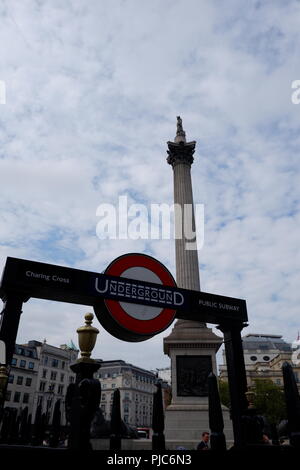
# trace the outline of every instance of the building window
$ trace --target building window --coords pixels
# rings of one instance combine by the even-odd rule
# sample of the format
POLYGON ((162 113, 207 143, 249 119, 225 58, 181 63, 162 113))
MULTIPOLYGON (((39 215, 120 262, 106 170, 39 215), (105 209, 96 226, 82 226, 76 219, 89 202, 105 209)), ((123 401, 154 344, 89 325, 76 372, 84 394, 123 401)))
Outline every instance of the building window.
POLYGON ((117 376, 116 372, 115 374, 114 372, 112 375, 112 378, 116 378, 117 376))
POLYGON ((65 367, 65 361, 62 361, 62 363, 61 368, 64 369, 65 367))
POLYGON ((34 363, 33 362, 29 362, 28 368, 32 370, 34 369, 34 363))
POLYGON ((25 383, 26 386, 31 386, 32 380, 32 378, 26 378, 25 383))
POLYGON ((29 394, 28 393, 24 393, 23 398, 23 403, 27 404, 29 401, 29 394))
POLYGON ((21 360, 20 363, 20 367, 25 368, 26 366, 26 361, 25 360, 21 360))
POLYGON ((52 371, 51 372, 51 376, 50 380, 56 380, 57 373, 52 371))
POLYGON ((63 394, 64 385, 63 387, 63 385, 59 385, 58 388, 58 394, 63 394))
POLYGON ((102 389, 106 389, 107 388, 107 384, 102 384, 102 389))
POLYGON ((13 366, 16 366, 17 364, 17 359, 15 358, 13 358, 11 362, 12 367, 13 366))
POLYGON ((280 379, 276 379, 276 383, 277 385, 281 385, 281 380, 280 379))
POLYGON ((102 394, 102 400, 104 401, 106 398, 106 394, 102 394))
POLYGON ((111 386, 113 388, 117 387, 115 386, 117 385, 113 383, 111 386))
POLYGON ((74 383, 74 376, 70 376, 69 378, 69 382, 72 383, 74 383))
POLYGON ((55 384, 49 384, 49 389, 48 390, 52 392, 54 392, 55 388, 55 384))
POLYGON ((64 380, 64 376, 63 372, 60 376, 60 381, 63 382, 64 380))
POLYGON ((14 401, 15 403, 19 403, 20 402, 20 398, 21 394, 20 392, 15 392, 14 397, 14 401))
POLYGON ((17 379, 17 385, 22 385, 23 381, 23 377, 22 376, 18 376, 17 379))
POLYGON ((11 385, 14 381, 14 375, 9 375, 8 379, 8 383, 11 383, 11 385))
POLYGON ((6 391, 6 395, 5 399, 6 401, 10 401, 11 397, 11 391, 6 391))
POLYGON ((250 359, 252 361, 256 361, 257 359, 257 357, 255 356, 251 356, 250 359))
POLYGON ((56 359, 52 359, 52 361, 51 366, 54 367, 58 367, 58 365, 59 361, 56 359))
POLYGON ((124 415, 124 422, 127 423, 128 423, 128 415, 124 415))
POLYGON ((46 382, 41 381, 40 384, 39 391, 45 391, 45 388, 46 382))
POLYGON ((47 369, 43 369, 42 378, 46 378, 47 374, 47 369))
POLYGON ((47 365, 48 363, 48 356, 45 356, 44 359, 44 365, 47 365))

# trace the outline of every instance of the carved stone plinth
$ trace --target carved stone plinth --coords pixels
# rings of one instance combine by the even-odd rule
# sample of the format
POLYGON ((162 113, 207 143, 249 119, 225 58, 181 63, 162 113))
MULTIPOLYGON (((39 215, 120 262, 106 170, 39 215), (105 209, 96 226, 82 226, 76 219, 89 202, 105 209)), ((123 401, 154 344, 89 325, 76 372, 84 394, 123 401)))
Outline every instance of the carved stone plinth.
MULTIPOLYGON (((216 353, 222 343, 222 338, 214 334, 210 328, 203 328, 199 322, 185 321, 178 321, 169 336, 164 339, 164 352, 169 355, 171 362, 172 394, 172 400, 165 412, 165 432, 166 440, 200 440, 203 431, 209 431, 208 398, 208 376, 211 371, 217 376, 216 353)), ((233 439, 232 428, 228 409, 223 406, 224 434, 229 441, 233 439)))

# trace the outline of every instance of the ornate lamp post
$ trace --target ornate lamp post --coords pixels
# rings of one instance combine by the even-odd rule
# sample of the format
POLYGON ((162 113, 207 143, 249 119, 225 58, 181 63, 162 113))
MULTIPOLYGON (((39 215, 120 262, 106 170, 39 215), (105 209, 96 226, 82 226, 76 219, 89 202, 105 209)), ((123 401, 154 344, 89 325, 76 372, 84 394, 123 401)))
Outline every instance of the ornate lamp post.
POLYGON ((72 449, 91 450, 90 439, 90 426, 95 413, 99 407, 101 395, 101 388, 99 380, 93 378, 93 374, 100 368, 100 364, 91 358, 91 353, 95 345, 99 330, 91 325, 94 317, 92 313, 85 314, 85 325, 77 328, 81 357, 75 363, 70 366, 71 370, 76 373, 76 380, 75 384, 70 384, 68 388, 66 399, 67 416, 70 423, 70 433, 68 441, 68 447, 72 449))
POLYGON ((96 343, 96 338, 99 333, 98 329, 92 326, 92 323, 94 316, 92 313, 87 313, 85 316, 85 325, 78 328, 77 330, 79 342, 79 346, 81 355, 81 358, 77 362, 95 363, 95 361, 90 358, 92 350, 93 350, 96 343))

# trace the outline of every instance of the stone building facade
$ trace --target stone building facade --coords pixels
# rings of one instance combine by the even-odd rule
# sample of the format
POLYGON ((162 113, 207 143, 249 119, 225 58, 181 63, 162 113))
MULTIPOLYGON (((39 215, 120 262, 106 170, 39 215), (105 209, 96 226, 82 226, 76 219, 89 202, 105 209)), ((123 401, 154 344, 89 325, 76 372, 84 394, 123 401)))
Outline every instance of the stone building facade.
MULTIPOLYGON (((300 363, 297 364, 292 361, 293 350, 290 344, 284 341, 280 335, 254 334, 247 334, 243 339, 243 344, 244 356, 247 380, 248 387, 254 386, 256 380, 271 380, 277 385, 283 387, 282 366, 284 362, 288 362, 292 364, 298 387, 300 391, 300 363)), ((220 380, 228 380, 225 354, 223 351, 223 364, 219 366, 219 376, 220 380)))
POLYGON ((101 384, 102 389, 101 398, 101 408, 105 419, 110 420, 113 397, 113 393, 117 388, 120 390, 121 406, 121 415, 124 422, 134 427, 151 427, 152 421, 153 394, 156 390, 155 383, 157 379, 155 373, 141 368, 128 363, 123 360, 113 360, 109 361, 97 360, 102 364, 97 374, 101 384))
POLYGON ((28 406, 29 413, 32 413, 35 393, 37 386, 37 380, 39 364, 39 360, 36 348, 33 346, 16 344, 15 351, 11 364, 6 395, 6 400, 4 406, 13 408, 22 409, 28 406))
POLYGON ((45 413, 48 420, 51 420, 54 409, 55 402, 59 399, 61 400, 62 424, 65 424, 65 397, 68 384, 75 381, 75 375, 70 369, 70 364, 76 361, 78 354, 78 350, 74 347, 64 345, 57 347, 45 343, 33 340, 25 344, 16 344, 15 351, 11 364, 6 397, 5 406, 20 409, 22 409, 27 406, 33 420, 36 412, 37 406, 42 404, 42 413, 45 413))

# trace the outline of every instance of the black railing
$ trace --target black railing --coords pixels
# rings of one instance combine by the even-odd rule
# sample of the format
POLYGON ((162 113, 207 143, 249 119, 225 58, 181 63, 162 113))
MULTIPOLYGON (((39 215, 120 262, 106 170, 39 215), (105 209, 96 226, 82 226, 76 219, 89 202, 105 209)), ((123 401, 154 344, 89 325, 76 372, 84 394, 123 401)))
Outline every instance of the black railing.
MULTIPOLYGON (((46 414, 42 412, 41 404, 37 407, 33 423, 27 407, 19 412, 16 408, 4 408, 0 425, 0 448, 27 446, 34 450, 42 447, 55 449, 59 448, 69 450, 92 450, 90 442, 90 433, 91 423, 95 415, 100 409, 101 388, 99 380, 93 379, 94 368, 82 363, 75 366, 77 378, 76 383, 69 385, 66 398, 66 414, 68 425, 61 426, 61 400, 55 402, 52 422, 47 424, 46 414)), ((263 442, 262 437, 264 422, 252 406, 243 412, 241 419, 243 436, 238 446, 234 444, 230 449, 226 449, 226 444, 222 409, 216 376, 212 373, 208 376, 209 403, 210 449, 212 453, 237 451, 242 452, 251 449, 263 449, 268 447, 268 452, 278 452, 281 447, 285 447, 285 453, 289 449, 300 451, 300 399, 296 381, 291 365, 285 362, 282 368, 284 381, 284 389, 287 412, 287 420, 286 431, 290 444, 286 446, 279 446, 277 427, 273 425, 272 436, 273 446, 266 446, 263 442)), ((160 452, 167 448, 164 433, 164 413, 161 383, 157 382, 157 391, 153 394, 152 425, 152 450, 160 452)), ((117 388, 114 393, 110 426, 109 443, 110 450, 122 450, 122 436, 124 436, 124 423, 121 418, 120 399, 120 392, 117 388)))

